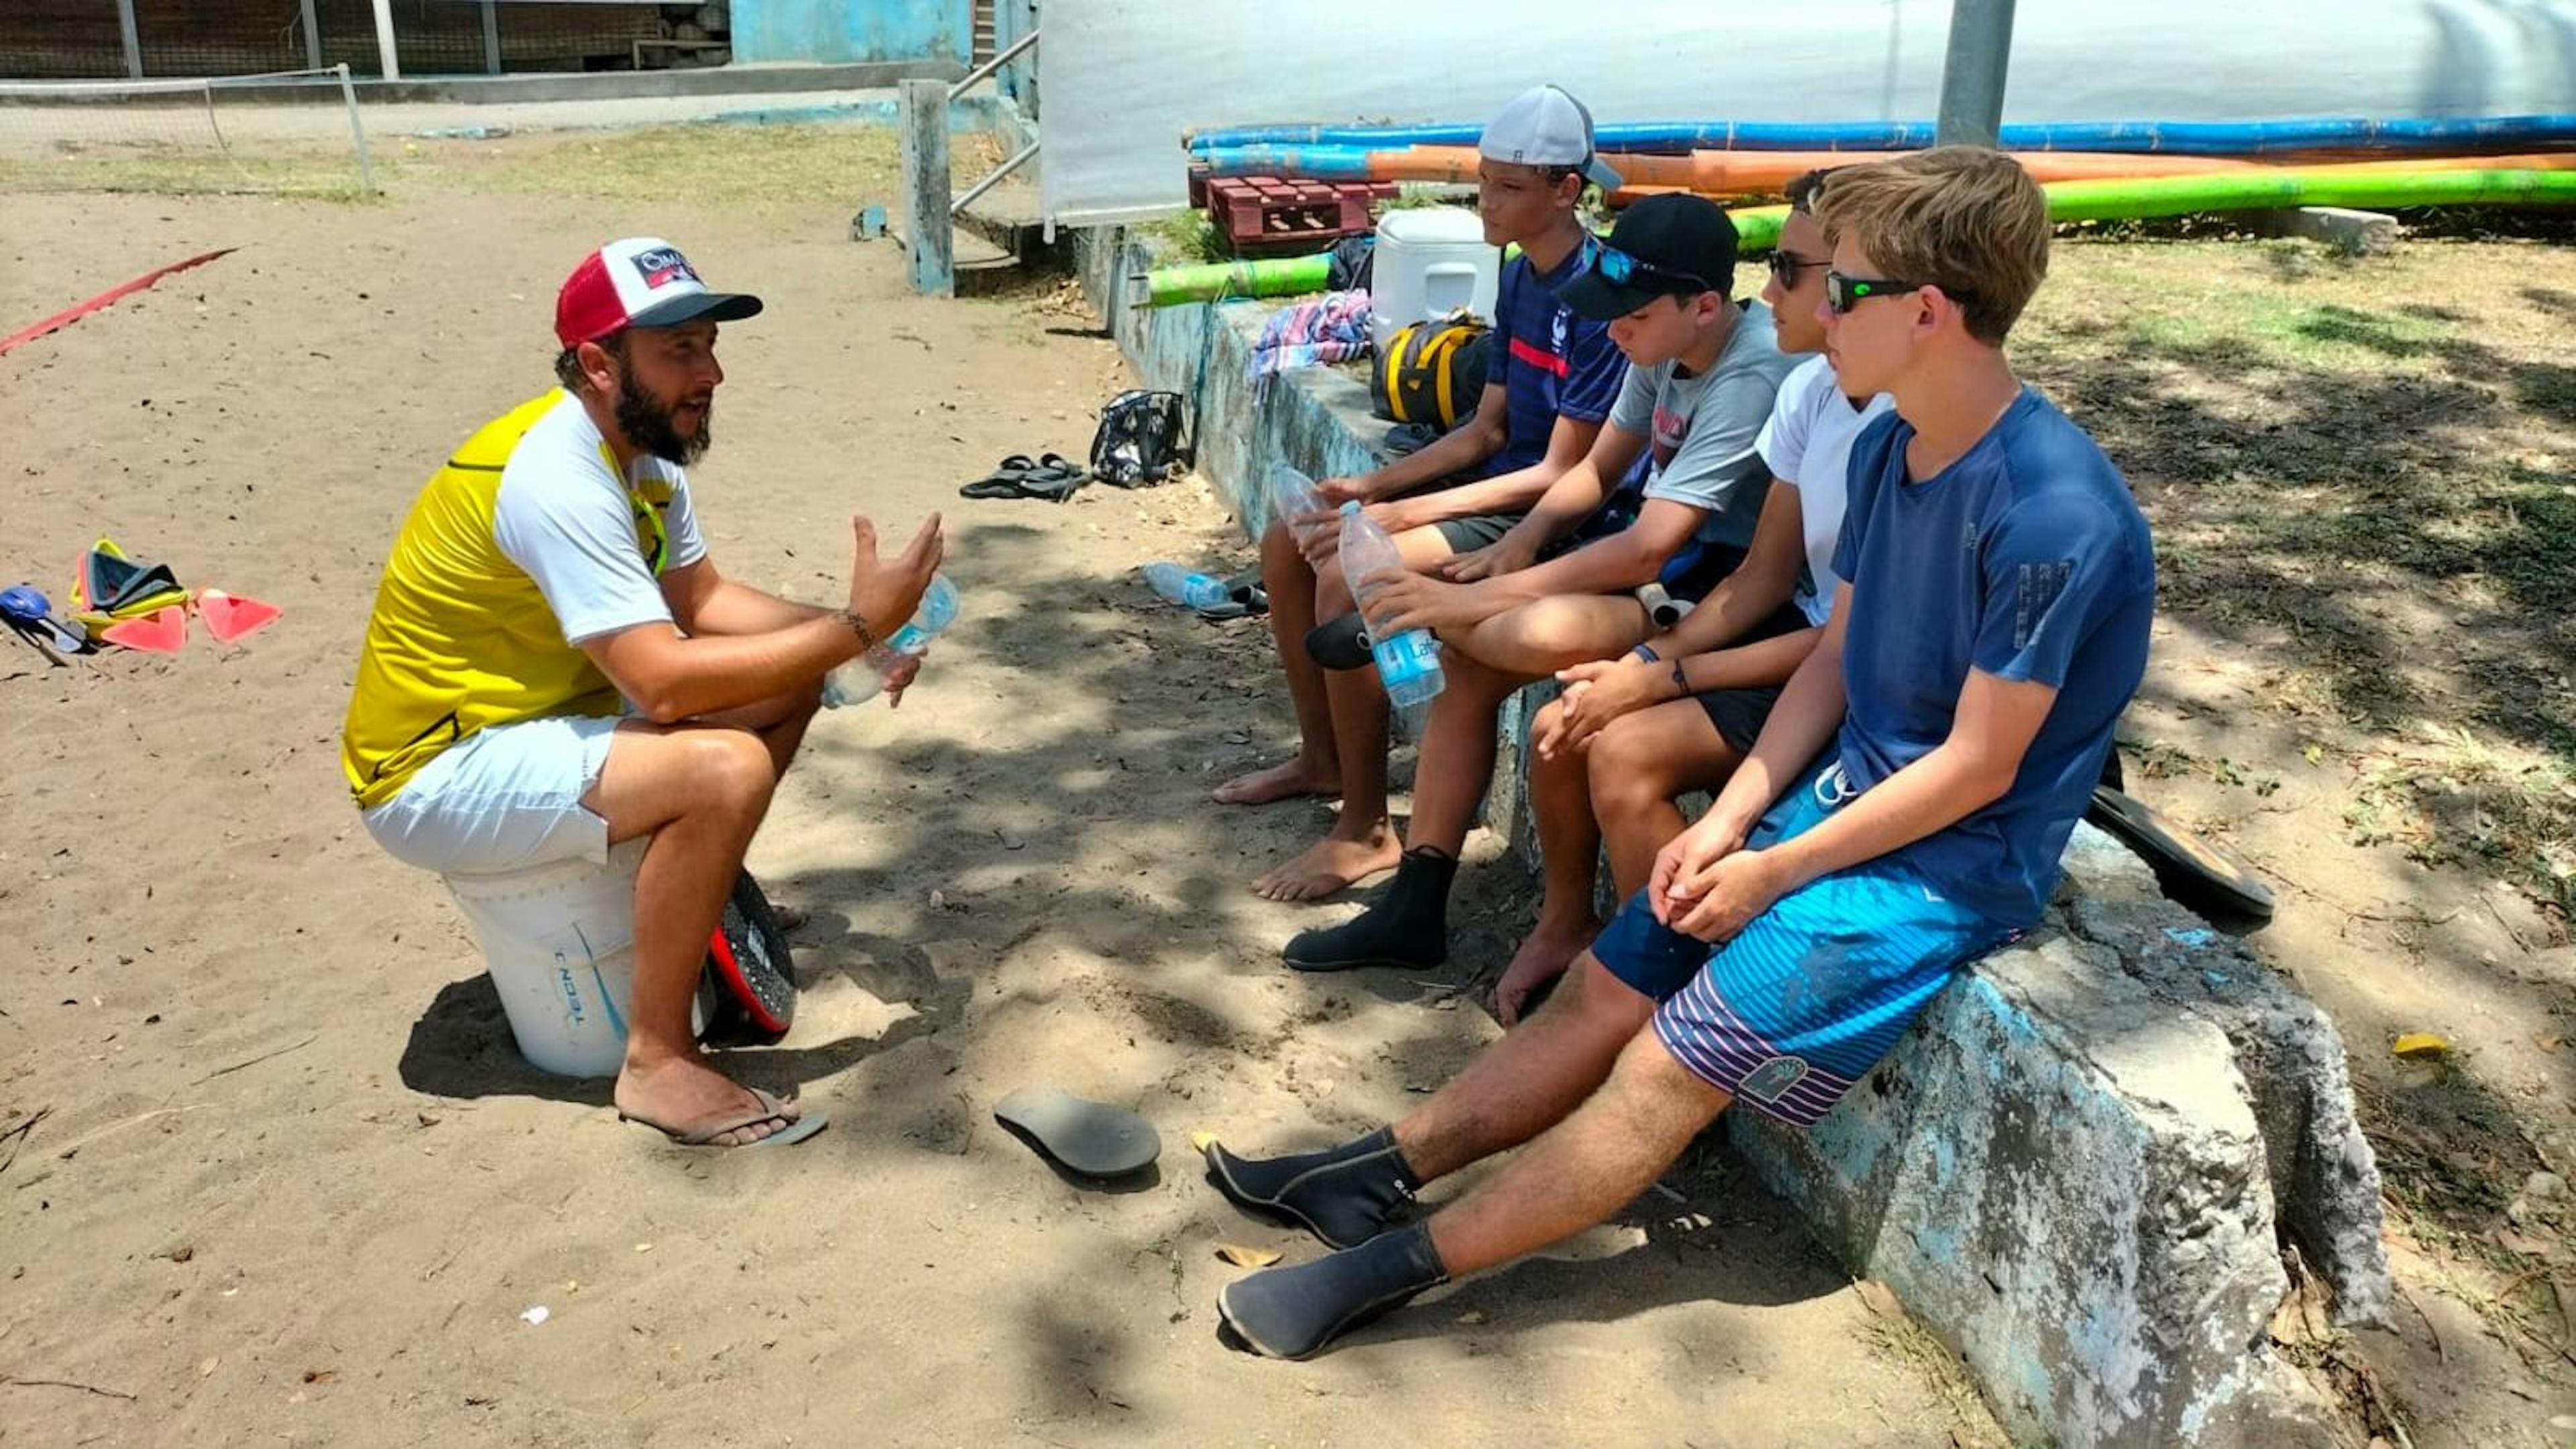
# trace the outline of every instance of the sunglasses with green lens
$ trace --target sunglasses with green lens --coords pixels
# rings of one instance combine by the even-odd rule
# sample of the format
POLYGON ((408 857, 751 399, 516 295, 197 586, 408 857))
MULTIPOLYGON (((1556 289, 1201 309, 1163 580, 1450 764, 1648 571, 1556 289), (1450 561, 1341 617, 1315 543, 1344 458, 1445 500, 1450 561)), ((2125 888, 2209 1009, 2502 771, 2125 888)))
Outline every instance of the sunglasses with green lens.
POLYGON ((1853 277, 1835 270, 1827 270, 1827 306, 1834 315, 1845 315, 1861 302, 1875 297, 1900 295, 1918 291, 1931 284, 1887 278, 1853 277))

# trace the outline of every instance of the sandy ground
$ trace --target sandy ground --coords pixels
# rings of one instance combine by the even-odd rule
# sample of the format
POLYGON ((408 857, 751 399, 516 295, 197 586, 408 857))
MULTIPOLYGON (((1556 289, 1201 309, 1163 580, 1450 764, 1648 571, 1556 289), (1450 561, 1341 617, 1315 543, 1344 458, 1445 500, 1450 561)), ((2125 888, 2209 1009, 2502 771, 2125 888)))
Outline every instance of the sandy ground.
MULTIPOLYGON (((1546 1259, 1458 1286, 1312 1365, 1257 1362, 1215 1341, 1216 1243, 1312 1247, 1229 1212, 1195 1172, 1185 1135, 1209 1127, 1250 1143, 1320 1142, 1398 1112, 1494 1034, 1480 1012, 1391 975, 1299 980, 1275 967, 1275 947, 1317 913, 1254 900, 1241 883, 1318 827, 1318 806, 1235 813, 1203 802, 1218 773, 1278 745, 1286 713, 1256 625, 1204 627, 1156 607, 1128 570, 1155 556, 1239 565, 1230 525, 1197 488, 1087 493, 1072 506, 959 502, 952 487, 1007 451, 1078 450, 1124 369, 1084 316, 1031 299, 927 304, 898 292, 898 255, 841 241, 846 206, 715 212, 665 204, 444 198, 360 208, 244 200, 10 197, 0 229, 0 319, 37 317, 158 263, 222 244, 244 250, 0 360, 8 525, 0 573, 58 589, 77 549, 102 532, 206 585, 277 601, 285 622, 241 648, 53 671, 24 650, 0 653, 0 940, 0 1133, 0 1209, 0 1442, 11 1444, 1345 1444, 1936 1445, 1989 1439, 1783 1212, 1720 1158, 1691 1163, 1619 1222, 1546 1259), (614 1119, 599 1088, 536 1076, 517 1061, 461 920, 435 881, 381 857, 358 827, 336 770, 336 735, 367 602, 398 517, 445 449, 544 382, 555 282, 599 238, 648 228, 679 238, 713 280, 765 292, 771 315, 728 331, 718 447, 700 471, 702 511, 727 572, 809 598, 840 588, 853 509, 899 532, 941 507, 969 612, 906 705, 823 716, 752 857, 774 894, 814 912, 799 949, 809 991, 793 1037, 734 1066, 833 1115, 831 1131, 791 1151, 685 1155, 614 1119), (1059 1179, 989 1119, 1003 1093, 1041 1081, 1142 1108, 1166 1143, 1155 1181, 1112 1195, 1059 1179)), ((1493 870, 1467 896, 1473 966, 1510 933, 1493 870)))

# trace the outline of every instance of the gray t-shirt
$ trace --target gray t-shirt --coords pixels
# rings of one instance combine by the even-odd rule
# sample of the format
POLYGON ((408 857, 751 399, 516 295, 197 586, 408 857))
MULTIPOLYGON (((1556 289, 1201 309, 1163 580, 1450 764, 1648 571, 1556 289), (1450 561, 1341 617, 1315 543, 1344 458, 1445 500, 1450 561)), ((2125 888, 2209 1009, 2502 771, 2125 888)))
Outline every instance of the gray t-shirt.
POLYGON ((1772 475, 1756 446, 1783 379, 1804 359, 1779 352, 1772 312, 1757 301, 1743 310, 1717 363, 1704 374, 1684 375, 1677 360, 1652 367, 1631 366, 1609 418, 1613 425, 1650 436, 1651 470, 1642 497, 1677 501, 1705 511, 1694 537, 1700 543, 1749 548, 1772 475))

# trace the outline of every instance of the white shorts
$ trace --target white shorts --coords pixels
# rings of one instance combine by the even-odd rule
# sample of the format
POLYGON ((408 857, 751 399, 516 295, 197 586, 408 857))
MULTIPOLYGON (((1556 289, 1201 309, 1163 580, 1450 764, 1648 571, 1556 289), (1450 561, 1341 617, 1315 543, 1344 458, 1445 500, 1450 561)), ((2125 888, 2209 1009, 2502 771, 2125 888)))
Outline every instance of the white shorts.
POLYGON ((609 843, 607 822, 581 802, 605 768, 618 717, 553 716, 486 729, 441 752, 391 799, 361 815, 370 834, 396 860, 444 875, 499 874, 581 857, 605 864, 609 843))

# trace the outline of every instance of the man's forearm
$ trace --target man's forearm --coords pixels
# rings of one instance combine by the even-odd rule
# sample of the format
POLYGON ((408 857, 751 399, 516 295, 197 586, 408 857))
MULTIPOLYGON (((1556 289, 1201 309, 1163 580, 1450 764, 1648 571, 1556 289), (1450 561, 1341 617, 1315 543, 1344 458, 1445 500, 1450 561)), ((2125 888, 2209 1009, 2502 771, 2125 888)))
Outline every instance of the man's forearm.
POLYGON ((657 723, 672 723, 761 702, 817 683, 823 675, 882 641, 880 631, 847 610, 821 612, 785 628, 755 634, 697 636, 673 640, 650 696, 633 700, 637 707, 657 723))
POLYGON ((690 633, 697 636, 745 636, 774 632, 831 613, 829 609, 793 602, 729 579, 721 581, 708 599, 702 603, 691 621, 690 633))

